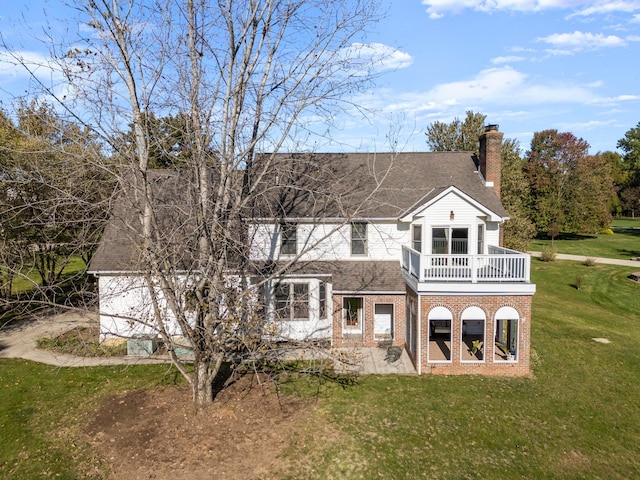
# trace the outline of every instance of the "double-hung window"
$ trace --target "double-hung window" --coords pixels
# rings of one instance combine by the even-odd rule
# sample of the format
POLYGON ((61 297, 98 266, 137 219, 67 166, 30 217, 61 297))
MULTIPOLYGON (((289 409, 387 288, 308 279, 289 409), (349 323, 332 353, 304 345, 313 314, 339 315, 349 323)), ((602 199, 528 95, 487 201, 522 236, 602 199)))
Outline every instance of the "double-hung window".
POLYGON ((297 224, 293 223, 282 223, 280 226, 281 236, 281 240, 280 251, 281 255, 295 255, 298 253, 297 248, 297 224))
POLYGON ((357 255, 355 256, 363 255, 367 255, 367 223, 361 222, 355 222, 351 224, 351 255, 357 255))
POLYGON ((412 228, 412 248, 418 252, 422 252, 422 226, 420 225, 413 225, 412 228))
POLYGON ((479 224, 477 230, 477 254, 480 255, 484 254, 484 234, 485 230, 484 228, 484 224, 479 224))
POLYGON ((321 320, 327 318, 327 288, 326 283, 321 281, 319 284, 319 316, 321 320))

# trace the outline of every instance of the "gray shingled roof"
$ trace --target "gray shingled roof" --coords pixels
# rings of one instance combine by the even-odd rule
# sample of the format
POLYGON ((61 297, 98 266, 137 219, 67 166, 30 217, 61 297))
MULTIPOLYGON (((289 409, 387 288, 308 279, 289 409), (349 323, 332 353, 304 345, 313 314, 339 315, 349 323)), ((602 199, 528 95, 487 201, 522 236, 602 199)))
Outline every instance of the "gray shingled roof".
MULTIPOLYGON (((286 216, 292 218, 398 218, 407 213, 407 210, 431 199, 449 187, 454 186, 499 216, 504 217, 508 216, 493 189, 486 186, 477 170, 475 154, 467 152, 425 152, 419 153, 390 153, 310 154, 306 156, 299 154, 291 162, 298 162, 306 158, 318 165, 319 176, 325 175, 327 182, 333 190, 339 192, 339 198, 321 202, 310 192, 296 190, 296 201, 287 203, 286 216), (370 195, 375 189, 375 195, 370 195)), ((284 191, 289 189, 283 186, 281 190, 273 191, 264 197, 269 204, 284 203, 279 198, 289 198, 284 191)), ((283 170, 287 171, 287 154, 281 154, 283 170)), ((315 190, 311 184, 308 190, 315 190)), ((274 178, 281 174, 276 172, 274 178)))
MULTIPOLYGON (((326 276, 331 278, 332 287, 334 292, 364 293, 369 292, 404 292, 406 288, 401 271, 400 261, 373 261, 359 260, 357 261, 303 261, 295 263, 283 272, 283 276, 307 276, 311 275, 326 276)), ((277 269, 283 265, 276 263, 270 265, 271 269, 277 269)))
MULTIPOLYGON (((186 269, 192 266, 197 238, 192 220, 194 201, 190 197, 191 189, 187 188, 189 177, 183 172, 172 170, 154 170, 149 172, 148 177, 153 190, 159 227, 164 253, 172 259, 176 267, 186 269)), ((142 253, 140 246, 142 242, 140 238, 142 213, 135 199, 139 195, 134 186, 134 182, 128 182, 128 193, 119 195, 112 210, 110 219, 106 227, 98 248, 90 261, 89 272, 98 272, 137 271, 142 253)))
MULTIPOLYGON (((485 186, 477 170, 474 155, 467 152, 432 152, 422 153, 282 154, 275 155, 278 167, 269 172, 271 176, 262 182, 263 188, 247 217, 260 218, 345 218, 359 219, 384 218, 395 219, 433 198, 452 185, 499 216, 506 217, 506 213, 493 189, 485 186)), ((158 204, 159 220, 167 254, 172 257, 177 268, 190 268, 193 264, 196 236, 192 219, 194 202, 190 197, 190 176, 186 172, 159 170, 150 173, 158 204)), ((136 271, 140 254, 138 234, 140 227, 139 213, 135 209, 134 195, 130 191, 117 201, 100 245, 91 262, 89 271, 136 271)), ((358 290, 350 284, 349 275, 342 275, 338 270, 335 277, 345 284, 345 290, 358 290)))

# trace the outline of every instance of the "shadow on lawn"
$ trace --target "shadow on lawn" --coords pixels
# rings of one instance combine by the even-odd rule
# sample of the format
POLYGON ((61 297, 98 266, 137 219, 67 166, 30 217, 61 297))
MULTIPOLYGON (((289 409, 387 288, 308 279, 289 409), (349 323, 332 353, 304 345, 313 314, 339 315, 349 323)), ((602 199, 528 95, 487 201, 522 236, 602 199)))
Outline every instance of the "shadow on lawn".
MULTIPOLYGON (((616 249, 618 253, 622 256, 633 258, 635 258, 640 257, 640 249, 638 250, 620 249, 616 249)), ((640 261, 638 264, 640 268, 640 261)))
MULTIPOLYGON (((590 240, 596 238, 596 235, 587 234, 571 233, 560 233, 555 237, 554 241, 573 240, 571 241, 582 240, 590 240)), ((540 234, 536 236, 536 239, 541 240, 551 240, 551 237, 546 234, 540 234)))
POLYGON ((615 227, 612 228, 613 232, 614 230, 614 235, 619 234, 637 237, 640 237, 640 228, 615 227))

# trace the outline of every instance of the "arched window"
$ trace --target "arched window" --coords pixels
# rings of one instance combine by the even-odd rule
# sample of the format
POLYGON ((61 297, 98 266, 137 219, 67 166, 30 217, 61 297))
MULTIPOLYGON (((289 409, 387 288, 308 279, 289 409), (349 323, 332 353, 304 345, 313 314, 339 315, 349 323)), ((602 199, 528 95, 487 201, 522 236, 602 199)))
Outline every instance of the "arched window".
POLYGON ((512 307, 506 306, 501 308, 496 312, 495 319, 495 340, 494 361, 500 362, 502 361, 517 362, 518 358, 519 340, 519 315, 516 309, 512 307))
POLYGON ((428 362, 450 362, 452 358, 451 356, 452 338, 452 314, 447 308, 439 306, 431 309, 428 315, 428 362))
POLYGON ((476 362, 485 360, 484 351, 485 353, 485 330, 486 316, 483 310, 475 305, 464 310, 461 317, 461 362, 476 362))

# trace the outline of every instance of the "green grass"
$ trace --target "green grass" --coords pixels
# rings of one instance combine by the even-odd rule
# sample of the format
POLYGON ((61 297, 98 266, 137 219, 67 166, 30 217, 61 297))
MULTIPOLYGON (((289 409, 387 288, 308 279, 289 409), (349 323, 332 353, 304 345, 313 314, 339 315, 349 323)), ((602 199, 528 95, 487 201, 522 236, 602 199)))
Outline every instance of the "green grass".
POLYGON ((631 227, 640 228, 640 217, 634 218, 627 217, 623 218, 618 218, 614 219, 612 223, 612 227, 630 228, 631 227))
POLYGON ((314 458, 304 474, 296 473, 290 478, 432 478, 436 479, 481 478, 564 478, 640 478, 640 458, 637 454, 640 434, 640 286, 626 279, 627 269, 610 266, 586 267, 574 262, 533 263, 533 278, 539 287, 534 302, 532 327, 534 368, 534 378, 509 379, 478 377, 369 377, 353 388, 328 387, 307 434, 298 440, 288 455, 314 458), (584 279, 579 291, 571 285, 579 274, 584 279), (593 342, 594 337, 607 337, 612 343, 604 344, 593 342))
POLYGON ((78 441, 69 441, 75 437, 68 434, 78 428, 84 416, 107 394, 128 389, 151 388, 180 381, 175 370, 168 370, 167 366, 78 368, 74 369, 53 367, 20 360, 2 359, 0 363, 0 430, 2 434, 0 445, 0 479, 36 479, 47 478, 70 479, 84 478, 85 467, 90 465, 102 469, 99 459, 95 458, 88 445, 78 441))
MULTIPOLYGON (((278 461, 287 466, 279 477, 297 479, 368 479, 372 478, 495 479, 617 479, 640 478, 640 407, 640 285, 627 279, 630 269, 600 264, 588 268, 576 262, 543 262, 532 260, 532 279, 537 285, 532 318, 533 377, 511 379, 470 376, 367 377, 352 385, 329 382, 322 386, 316 408, 278 461), (595 343, 593 337, 609 338, 610 344, 595 343), (573 288, 576 278, 581 277, 581 289, 573 288)), ((83 417, 109 392, 151 387, 176 380, 165 366, 114 368, 59 369, 17 360, 0 360, 0 427, 4 437, 0 445, 0 478, 19 479, 42 478, 78 478, 81 466, 98 462, 85 444, 70 444, 63 432, 78 429, 83 417)), ((309 395, 317 390, 306 387, 309 395)))
POLYGON ((592 235, 570 234, 562 234, 553 241, 545 239, 534 239, 529 246, 529 251, 543 251, 543 249, 552 247, 559 253, 578 255, 582 255, 590 257, 601 257, 623 259, 627 259, 640 257, 640 229, 625 227, 614 227, 614 235, 602 234, 592 235))
POLYGON ((81 257, 72 257, 68 264, 64 268, 61 280, 55 287, 56 293, 55 297, 45 298, 44 290, 40 289, 41 279, 34 267, 25 267, 22 272, 13 279, 12 287, 13 297, 0 306, 0 328, 7 323, 21 320, 35 313, 51 307, 56 303, 72 303, 81 295, 87 295, 93 285, 93 280, 85 274, 80 275, 86 267, 81 257))
MULTIPOLYGON (((31 267, 26 268, 18 275, 14 278, 12 288, 14 294, 19 294, 31 292, 41 284, 41 279, 35 267, 31 266, 31 267)), ((86 267, 84 261, 79 257, 72 257, 67 265, 64 267, 62 275, 63 279, 71 277, 83 271, 86 267)))

